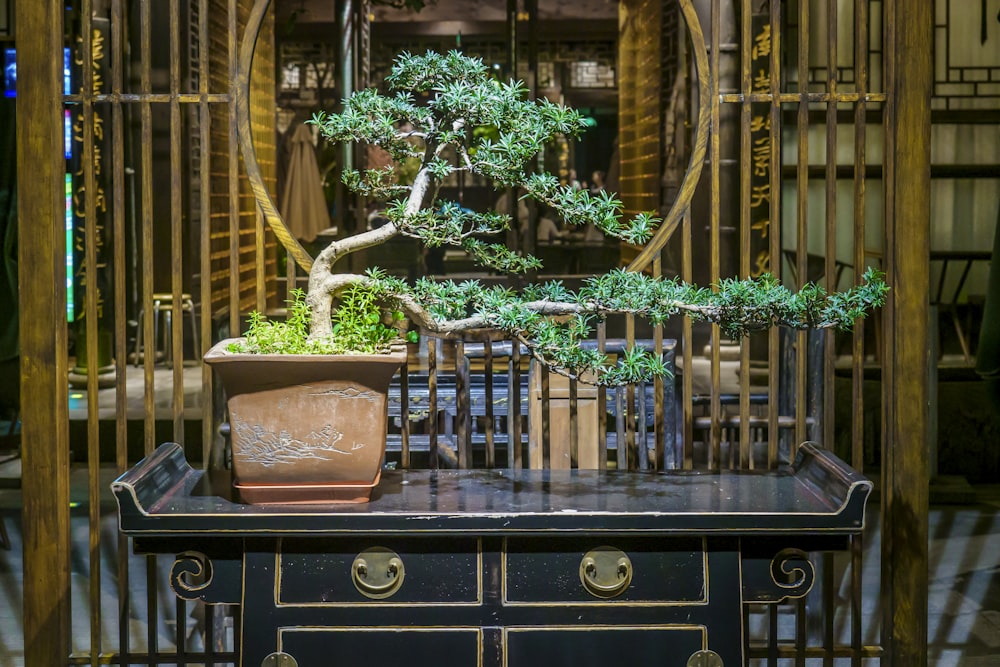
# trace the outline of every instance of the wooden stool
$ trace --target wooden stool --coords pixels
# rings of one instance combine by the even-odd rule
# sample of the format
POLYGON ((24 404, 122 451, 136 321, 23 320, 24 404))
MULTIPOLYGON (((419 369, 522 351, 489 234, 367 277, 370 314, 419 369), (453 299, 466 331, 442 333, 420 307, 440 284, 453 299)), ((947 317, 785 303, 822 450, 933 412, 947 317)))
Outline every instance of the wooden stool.
MULTIPOLYGON (((159 327, 161 316, 164 324, 163 343, 163 358, 168 364, 172 362, 172 318, 174 307, 172 293, 153 293, 153 341, 152 346, 155 363, 158 350, 157 345, 160 340, 159 327)), ((196 320, 194 304, 191 295, 186 293, 181 295, 180 311, 182 318, 189 315, 190 329, 195 351, 199 350, 198 341, 198 330, 196 320)), ((144 310, 140 310, 138 318, 138 327, 135 350, 135 365, 140 366, 140 355, 145 353, 143 342, 144 320, 144 310)))

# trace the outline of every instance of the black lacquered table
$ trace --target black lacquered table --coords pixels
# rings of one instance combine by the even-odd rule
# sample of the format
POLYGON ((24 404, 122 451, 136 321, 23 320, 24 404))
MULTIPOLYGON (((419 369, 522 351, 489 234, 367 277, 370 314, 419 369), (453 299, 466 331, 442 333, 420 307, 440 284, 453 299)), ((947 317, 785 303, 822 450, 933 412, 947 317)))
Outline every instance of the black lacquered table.
POLYGON ((744 604, 751 602, 773 603, 807 594, 815 577, 808 553, 847 549, 849 536, 862 531, 871 483, 819 446, 803 443, 793 466, 770 472, 656 473, 540 470, 386 471, 369 504, 256 506, 231 502, 228 487, 216 491, 205 473, 189 467, 178 444, 166 443, 113 483, 122 532, 132 537, 135 552, 177 554, 170 581, 176 594, 184 599, 241 605, 237 650, 242 667, 449 666, 741 665, 745 663, 744 604))

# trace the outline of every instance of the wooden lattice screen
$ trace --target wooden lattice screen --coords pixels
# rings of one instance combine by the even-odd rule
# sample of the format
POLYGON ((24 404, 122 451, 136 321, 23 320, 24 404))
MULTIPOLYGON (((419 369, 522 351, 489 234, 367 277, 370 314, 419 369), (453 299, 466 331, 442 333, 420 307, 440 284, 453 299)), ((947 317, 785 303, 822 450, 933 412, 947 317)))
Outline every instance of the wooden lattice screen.
MULTIPOLYGON (((231 182, 227 174, 239 161, 235 138, 236 128, 231 105, 212 107, 210 159, 214 167, 211 173, 211 301, 213 313, 225 308, 235 299, 241 312, 266 308, 267 303, 261 303, 256 285, 265 284, 265 302, 272 302, 277 293, 275 241, 270 233, 258 234, 264 228, 258 219, 255 200, 242 172, 238 183, 231 182), (240 244, 231 244, 229 238, 239 235, 240 244)), ((265 181, 274 196, 277 176, 277 152, 275 131, 274 20, 271 12, 262 27, 256 50, 252 75, 250 103, 258 161, 265 181)), ((227 0, 212 0, 209 64, 211 88, 225 90, 234 74, 229 68, 230 59, 226 8, 227 0)), ((238 19, 241 32, 252 6, 252 0, 239 0, 238 19)))

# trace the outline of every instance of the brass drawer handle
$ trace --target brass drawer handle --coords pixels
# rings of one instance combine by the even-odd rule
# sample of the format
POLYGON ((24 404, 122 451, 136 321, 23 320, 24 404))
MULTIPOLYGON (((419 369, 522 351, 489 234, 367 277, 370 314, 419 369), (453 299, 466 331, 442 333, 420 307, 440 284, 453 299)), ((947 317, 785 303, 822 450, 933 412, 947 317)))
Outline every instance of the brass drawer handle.
POLYGON ((373 599, 385 599, 396 593, 401 586, 404 578, 405 570, 402 560, 394 551, 381 547, 372 547, 361 552, 354 560, 352 566, 352 579, 357 590, 367 597, 373 599))
POLYGON ((261 664, 261 667, 298 667, 298 664, 294 657, 283 652, 278 652, 270 654, 264 658, 261 664))
POLYGON ((687 662, 687 667, 723 667, 723 662, 720 656, 716 652, 709 650, 700 650, 690 656, 687 662))
POLYGON ((585 589, 594 596, 607 599, 618 596, 626 590, 631 582, 633 570, 631 562, 625 553, 612 547, 602 546, 587 552, 580 564, 580 577, 585 589))

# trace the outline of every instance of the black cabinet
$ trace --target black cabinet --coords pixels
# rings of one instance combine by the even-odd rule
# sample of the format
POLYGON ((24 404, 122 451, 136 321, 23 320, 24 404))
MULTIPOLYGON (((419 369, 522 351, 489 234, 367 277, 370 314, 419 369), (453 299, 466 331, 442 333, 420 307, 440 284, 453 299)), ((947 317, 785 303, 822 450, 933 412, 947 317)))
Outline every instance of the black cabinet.
POLYGON ((216 493, 203 473, 189 468, 178 445, 166 444, 113 483, 123 532, 133 537, 136 552, 178 554, 170 581, 181 598, 242 605, 238 652, 242 665, 282 664, 302 667, 463 665, 487 667, 688 664, 739 665, 745 662, 744 603, 778 601, 807 594, 814 579, 807 552, 845 549, 850 535, 861 532, 870 483, 826 451, 806 443, 793 466, 770 472, 676 473, 626 473, 587 471, 387 471, 371 502, 359 505, 251 506, 230 502, 227 491, 216 493))

